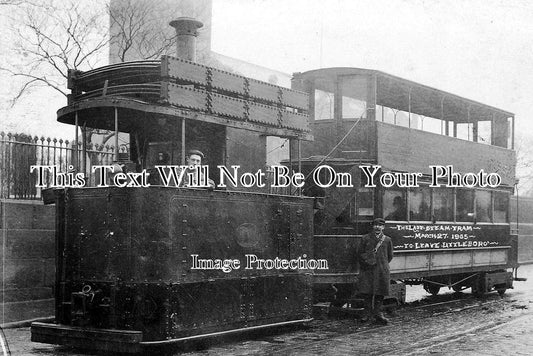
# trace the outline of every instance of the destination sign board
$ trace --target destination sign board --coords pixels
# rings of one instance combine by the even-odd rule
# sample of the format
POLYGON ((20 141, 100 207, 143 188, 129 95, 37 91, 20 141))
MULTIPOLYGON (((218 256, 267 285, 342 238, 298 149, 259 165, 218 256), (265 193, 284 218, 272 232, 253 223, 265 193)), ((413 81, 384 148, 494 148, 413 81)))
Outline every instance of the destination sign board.
POLYGON ((497 247, 510 246, 510 233, 508 225, 504 225, 452 224, 396 223, 386 223, 385 234, 392 238, 394 248, 396 251, 409 250, 440 250, 497 247))

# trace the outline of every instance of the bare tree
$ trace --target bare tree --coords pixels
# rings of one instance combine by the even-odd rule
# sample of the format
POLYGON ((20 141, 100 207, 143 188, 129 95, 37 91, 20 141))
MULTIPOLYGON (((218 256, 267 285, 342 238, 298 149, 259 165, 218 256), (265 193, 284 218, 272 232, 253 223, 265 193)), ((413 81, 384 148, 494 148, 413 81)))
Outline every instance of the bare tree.
MULTIPOLYGON (((144 0, 116 0, 111 2, 83 0, 41 0, 33 2, 29 0, 0 0, 0 4, 13 5, 12 26, 13 50, 18 56, 10 64, 0 65, 0 69, 20 79, 22 84, 13 98, 13 104, 33 86, 47 86, 66 96, 68 92, 66 85, 69 69, 82 70, 92 69, 96 64, 107 63, 110 54, 113 61, 142 60, 159 58, 163 54, 173 53, 175 46, 175 31, 168 24, 170 17, 186 14, 190 16, 210 17, 210 1, 178 1, 169 8, 169 2, 156 2, 144 0)), ((199 59, 205 63, 209 61, 208 49, 200 48, 199 59)))
POLYGON ((516 174, 519 181, 518 189, 521 196, 533 196, 533 136, 521 134, 517 135, 516 151, 517 161, 516 174))
POLYGON ((160 22, 154 15, 154 7, 156 4, 145 1, 131 0, 124 0, 119 2, 113 2, 108 8, 110 20, 111 44, 110 52, 112 58, 116 58, 120 62, 134 59, 145 60, 159 58, 161 55, 169 53, 174 46, 175 42, 175 35, 168 28, 162 28, 160 22))
MULTIPOLYGON (((47 86, 64 95, 68 94, 66 84, 69 69, 89 70, 100 61, 105 54, 109 40, 106 24, 102 17, 103 13, 93 6, 91 10, 89 2, 62 2, 51 0, 42 1, 37 4, 25 2, 15 8, 14 15, 12 33, 14 40, 14 52, 18 55, 14 61, 0 68, 14 76, 22 79, 20 88, 13 98, 13 103, 34 86, 47 86)), ((101 7, 104 12, 106 7, 101 7)))

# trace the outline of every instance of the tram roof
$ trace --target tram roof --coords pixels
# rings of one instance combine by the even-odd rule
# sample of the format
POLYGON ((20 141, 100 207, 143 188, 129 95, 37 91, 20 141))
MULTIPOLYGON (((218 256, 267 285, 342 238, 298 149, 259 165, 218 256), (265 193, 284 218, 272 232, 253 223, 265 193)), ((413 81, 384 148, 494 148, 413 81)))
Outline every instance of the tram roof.
POLYGON ((360 75, 376 77, 376 104, 379 105, 432 117, 458 122, 467 122, 466 117, 470 116, 470 121, 478 121, 489 120, 488 116, 492 115, 503 118, 514 117, 513 113, 441 90, 432 87, 376 70, 359 68, 343 67, 336 67, 313 70, 295 74, 295 76, 303 76, 307 79, 319 79, 326 90, 334 92, 334 80, 340 76, 360 75))

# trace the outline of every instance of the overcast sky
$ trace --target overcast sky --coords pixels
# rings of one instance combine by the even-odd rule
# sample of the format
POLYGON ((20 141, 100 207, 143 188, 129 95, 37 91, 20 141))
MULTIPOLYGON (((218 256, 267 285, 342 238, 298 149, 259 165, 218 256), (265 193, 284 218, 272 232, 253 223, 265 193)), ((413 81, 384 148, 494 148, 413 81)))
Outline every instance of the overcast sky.
POLYGON ((383 0, 213 0, 212 49, 217 52, 288 73, 325 67, 342 66, 376 69, 504 109, 516 113, 519 132, 532 132, 533 126, 528 114, 532 110, 533 86, 533 1, 520 1, 470 0, 466 1, 420 0, 387 1, 383 0))
MULTIPOLYGON (((510 111, 516 114, 518 135, 529 135, 529 141, 533 143, 533 122, 528 115, 532 110, 533 84, 533 1, 464 0, 460 1, 428 0, 229 0, 213 0, 212 49, 225 55, 288 73, 325 67, 342 66, 376 69, 510 111)), ((5 100, 2 116, 9 115, 15 131, 32 132, 32 124, 23 125, 19 111, 37 117, 43 105, 39 96, 27 97, 16 107, 8 108, 5 100)), ((64 97, 47 96, 46 103, 53 108, 46 117, 55 122, 55 110, 64 104, 64 97)), ((59 125, 49 124, 45 134, 61 135, 59 125)), ((7 96, 11 90, 8 82, 0 92, 7 96)), ((6 46, 10 41, 0 32, 0 37, 6 46)))

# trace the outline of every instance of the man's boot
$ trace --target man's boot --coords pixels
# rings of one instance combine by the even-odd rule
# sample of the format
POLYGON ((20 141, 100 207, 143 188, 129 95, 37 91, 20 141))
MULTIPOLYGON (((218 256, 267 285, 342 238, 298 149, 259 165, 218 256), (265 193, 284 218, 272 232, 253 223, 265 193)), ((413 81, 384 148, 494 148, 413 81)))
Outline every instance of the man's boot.
POLYGON ((361 322, 364 323, 365 323, 369 321, 373 315, 372 302, 372 297, 366 296, 364 298, 364 308, 363 313, 361 318, 361 322))
POLYGON ((389 321, 383 314, 382 311, 383 299, 379 298, 375 298, 374 309, 374 318, 376 322, 382 325, 387 325, 389 321))

